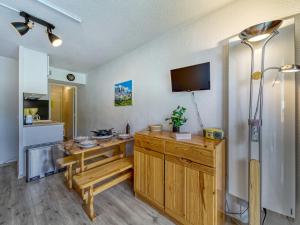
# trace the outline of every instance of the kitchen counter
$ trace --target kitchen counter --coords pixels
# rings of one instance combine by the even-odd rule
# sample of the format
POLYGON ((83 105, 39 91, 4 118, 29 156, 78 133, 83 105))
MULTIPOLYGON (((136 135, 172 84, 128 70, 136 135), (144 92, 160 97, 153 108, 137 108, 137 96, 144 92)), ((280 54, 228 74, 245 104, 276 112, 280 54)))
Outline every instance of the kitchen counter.
POLYGON ((64 123, 63 122, 59 122, 47 120, 44 120, 33 122, 33 124, 28 125, 24 125, 24 127, 30 127, 45 126, 60 125, 64 125, 64 123))
POLYGON ((30 125, 24 125, 23 134, 23 146, 27 146, 43 144, 45 143, 63 141, 64 129, 64 123, 52 121, 40 121, 30 125))

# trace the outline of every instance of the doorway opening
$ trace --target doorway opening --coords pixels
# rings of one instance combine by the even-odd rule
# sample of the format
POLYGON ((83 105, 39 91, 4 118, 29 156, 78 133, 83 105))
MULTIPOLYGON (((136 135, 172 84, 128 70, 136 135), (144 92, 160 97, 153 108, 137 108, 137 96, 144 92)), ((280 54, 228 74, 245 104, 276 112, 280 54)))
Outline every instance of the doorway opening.
POLYGON ((77 121, 76 117, 77 107, 77 86, 71 86, 59 84, 50 84, 50 105, 49 110, 50 108, 50 116, 51 120, 64 123, 64 139, 66 140, 73 139, 77 134, 77 121))

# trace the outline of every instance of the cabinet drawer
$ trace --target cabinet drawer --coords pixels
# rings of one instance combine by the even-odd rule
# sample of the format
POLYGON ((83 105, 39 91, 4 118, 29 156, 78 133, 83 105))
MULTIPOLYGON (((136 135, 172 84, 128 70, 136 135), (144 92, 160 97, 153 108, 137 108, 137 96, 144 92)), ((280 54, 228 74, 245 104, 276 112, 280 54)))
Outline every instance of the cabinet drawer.
POLYGON ((146 150, 150 150, 162 153, 164 153, 164 141, 160 139, 147 136, 139 135, 135 135, 135 145, 139 147, 145 148, 146 150))
POLYGON ((187 144, 183 144, 176 142, 176 143, 168 141, 166 141, 165 153, 171 155, 176 156, 180 158, 184 158, 207 166, 214 167, 215 167, 215 151, 213 150, 209 150, 205 149, 192 145, 187 144))

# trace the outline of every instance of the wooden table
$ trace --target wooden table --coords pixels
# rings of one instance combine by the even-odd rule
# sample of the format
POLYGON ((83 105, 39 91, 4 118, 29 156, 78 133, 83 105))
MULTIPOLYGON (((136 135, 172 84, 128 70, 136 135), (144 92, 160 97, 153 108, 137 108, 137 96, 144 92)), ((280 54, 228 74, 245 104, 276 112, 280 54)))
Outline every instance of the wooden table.
POLYGON ((126 152, 126 144, 133 141, 134 140, 133 138, 122 140, 115 138, 110 139, 112 140, 97 140, 97 146, 90 148, 82 148, 80 147, 72 140, 65 143, 65 150, 69 152, 71 155, 75 155, 78 159, 80 163, 80 172, 83 172, 89 169, 96 167, 125 156, 126 152), (105 156, 111 152, 112 156, 102 160, 87 164, 86 165, 85 160, 95 158, 102 156, 105 156), (120 154, 115 154, 118 150, 120 154))

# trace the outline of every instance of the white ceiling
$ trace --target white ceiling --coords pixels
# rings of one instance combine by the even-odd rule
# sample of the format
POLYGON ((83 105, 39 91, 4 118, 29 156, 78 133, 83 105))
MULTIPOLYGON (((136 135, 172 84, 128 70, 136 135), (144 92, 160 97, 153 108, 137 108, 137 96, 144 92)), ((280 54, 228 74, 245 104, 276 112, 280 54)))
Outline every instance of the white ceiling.
POLYGON ((7 9, 0 7, 0 55, 10 57, 17 58, 19 45, 45 52, 50 55, 50 62, 52 66, 58 67, 80 72, 85 72, 101 64, 127 52, 155 38, 173 28, 187 22, 203 16, 232 2, 234 0, 61 0, 57 1, 53 0, 48 1, 75 14, 81 18, 83 22, 80 24, 46 7, 35 0, 0 0, 0 2, 4 3, 53 23, 57 28, 52 32, 63 38, 63 43, 61 47, 53 48, 50 44, 46 35, 44 28, 36 24, 33 30, 22 37, 16 34, 10 23, 14 21, 22 21, 22 18, 16 13, 7 9))

